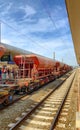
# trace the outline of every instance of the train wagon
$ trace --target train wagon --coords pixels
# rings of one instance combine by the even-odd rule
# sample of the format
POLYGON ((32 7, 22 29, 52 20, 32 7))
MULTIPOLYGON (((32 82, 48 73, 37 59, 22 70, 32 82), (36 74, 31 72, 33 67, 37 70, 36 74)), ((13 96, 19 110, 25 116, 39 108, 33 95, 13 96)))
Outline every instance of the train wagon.
MULTIPOLYGON (((24 78, 26 78, 26 80, 23 84, 22 86, 20 80, 22 79, 18 80, 18 82, 20 85, 21 91, 29 91, 35 89, 40 86, 49 82, 53 80, 57 77, 61 76, 63 74, 62 70, 63 71, 62 69, 64 65, 64 63, 62 64, 61 62, 52 60, 52 59, 44 57, 37 55, 18 55, 14 57, 15 64, 16 63, 19 67, 19 77, 24 78)), ((65 72, 68 70, 64 69, 66 70, 65 72)))
POLYGON ((20 71, 22 68, 22 74, 24 74, 24 77, 33 78, 34 79, 38 79, 46 76, 47 75, 53 74, 52 73, 54 70, 55 61, 54 61, 51 59, 39 56, 33 55, 28 55, 24 56, 20 55, 21 56, 16 56, 15 55, 14 60, 19 67, 20 71))

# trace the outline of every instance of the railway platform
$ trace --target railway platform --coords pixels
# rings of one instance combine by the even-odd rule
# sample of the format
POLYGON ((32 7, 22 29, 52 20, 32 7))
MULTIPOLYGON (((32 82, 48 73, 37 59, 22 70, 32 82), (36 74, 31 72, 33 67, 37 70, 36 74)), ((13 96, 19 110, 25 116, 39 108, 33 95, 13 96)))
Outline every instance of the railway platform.
POLYGON ((76 129, 79 130, 80 130, 80 68, 78 68, 77 72, 78 70, 77 79, 77 83, 78 91, 77 102, 77 106, 76 119, 76 129))
POLYGON ((76 129, 79 130, 80 130, 80 69, 79 67, 77 71, 78 71, 77 77, 77 81, 78 93, 77 102, 77 106, 76 119, 76 129))

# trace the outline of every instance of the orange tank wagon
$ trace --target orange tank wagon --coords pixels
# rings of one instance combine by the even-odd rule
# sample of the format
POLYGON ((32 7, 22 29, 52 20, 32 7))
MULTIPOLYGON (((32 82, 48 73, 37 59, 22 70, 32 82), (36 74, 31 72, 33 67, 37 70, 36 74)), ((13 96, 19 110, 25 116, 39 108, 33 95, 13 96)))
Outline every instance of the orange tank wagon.
POLYGON ((18 72, 20 80, 17 81, 20 81, 20 91, 30 91, 39 87, 40 86, 52 81, 57 78, 61 76, 65 73, 69 71, 70 70, 72 69, 67 65, 65 65, 65 64, 58 61, 52 60, 52 59, 37 55, 32 55, 33 54, 29 55, 18 55, 14 57, 14 62, 18 65, 19 69, 19 72, 18 72), (24 84, 24 81, 22 86, 21 84, 21 81, 22 79, 26 79, 24 84))
POLYGON ((33 78, 35 74, 35 78, 38 78, 46 76, 51 74, 55 75, 54 72, 55 70, 58 74, 59 73, 58 75, 60 76, 60 73, 62 73, 61 70, 62 72, 64 68, 67 70, 69 67, 63 67, 65 66, 63 65, 67 66, 69 65, 65 65, 65 64, 58 61, 56 61, 52 60, 52 59, 37 55, 18 55, 14 57, 14 60, 15 62, 19 67, 22 71, 21 70, 21 74, 22 76, 24 72, 24 77, 33 78))

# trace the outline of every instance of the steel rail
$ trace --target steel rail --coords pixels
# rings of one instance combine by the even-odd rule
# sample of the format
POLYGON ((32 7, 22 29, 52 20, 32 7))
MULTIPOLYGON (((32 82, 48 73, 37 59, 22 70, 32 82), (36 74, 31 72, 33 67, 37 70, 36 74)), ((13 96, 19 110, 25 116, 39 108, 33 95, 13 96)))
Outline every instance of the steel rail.
POLYGON ((34 108, 33 108, 25 115, 18 121, 14 124, 16 125, 14 125, 8 130, 15 130, 19 125, 21 123, 26 119, 28 119, 31 114, 45 101, 51 94, 63 84, 67 79, 67 78, 69 78, 68 76, 65 80, 64 78, 64 82, 63 80, 61 83, 54 87, 54 89, 49 93, 36 105, 35 106, 34 108))
POLYGON ((67 97, 69 92, 74 80, 75 76, 74 74, 74 76, 67 91, 64 97, 64 99, 63 99, 61 104, 58 110, 56 115, 53 120, 52 124, 50 128, 50 130, 54 130, 55 127, 57 122, 58 122, 58 119, 61 111, 63 107, 67 97))

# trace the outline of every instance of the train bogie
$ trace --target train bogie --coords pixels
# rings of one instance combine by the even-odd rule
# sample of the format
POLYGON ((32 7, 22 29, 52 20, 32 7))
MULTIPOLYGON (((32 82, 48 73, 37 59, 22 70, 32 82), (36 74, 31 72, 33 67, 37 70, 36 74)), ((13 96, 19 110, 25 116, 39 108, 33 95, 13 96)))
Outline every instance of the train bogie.
POLYGON ((11 102, 12 102, 13 98, 13 95, 8 92, 8 91, 1 89, 0 90, 0 104, 7 105, 11 102))

